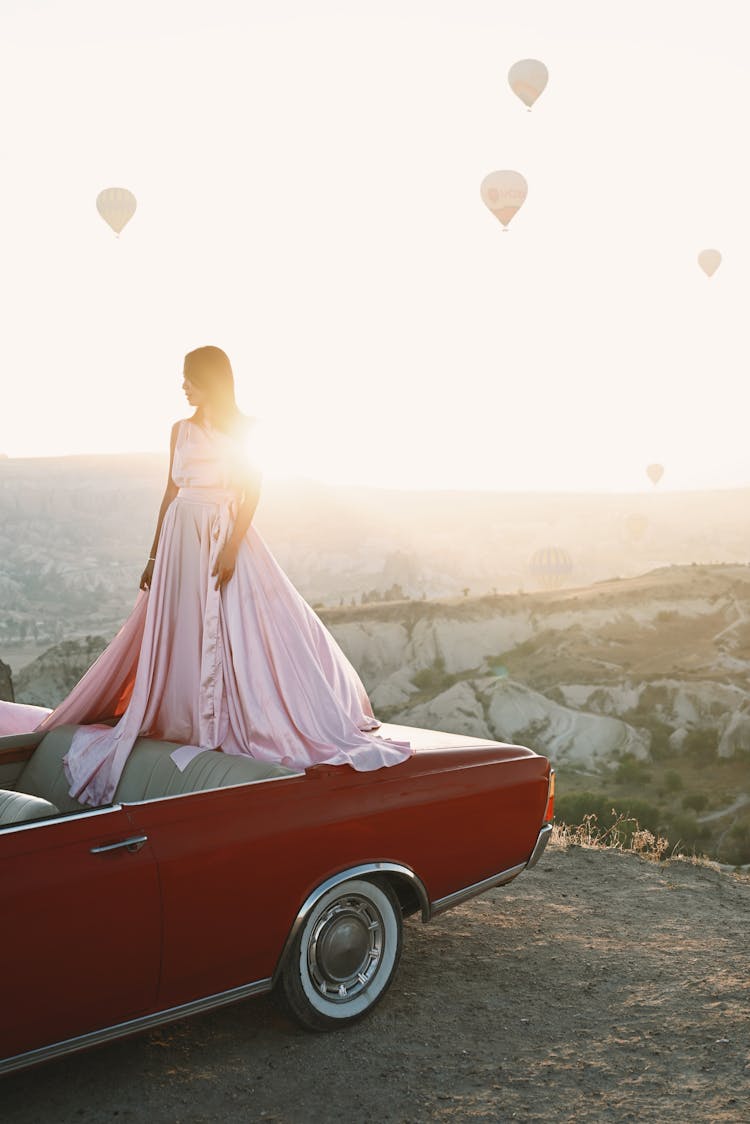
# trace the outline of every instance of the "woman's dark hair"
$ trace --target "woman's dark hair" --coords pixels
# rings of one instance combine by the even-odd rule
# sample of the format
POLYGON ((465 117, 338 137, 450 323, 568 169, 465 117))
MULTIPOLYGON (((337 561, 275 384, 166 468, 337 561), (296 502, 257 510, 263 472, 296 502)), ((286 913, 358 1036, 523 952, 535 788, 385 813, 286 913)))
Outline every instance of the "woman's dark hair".
MULTIPOLYGON (((184 362, 184 376, 209 396, 211 408, 211 416, 217 428, 228 433, 234 433, 243 418, 235 401, 234 378, 230 360, 222 349, 211 345, 198 348, 186 354, 184 362)), ((201 414, 200 407, 195 415, 201 414)))

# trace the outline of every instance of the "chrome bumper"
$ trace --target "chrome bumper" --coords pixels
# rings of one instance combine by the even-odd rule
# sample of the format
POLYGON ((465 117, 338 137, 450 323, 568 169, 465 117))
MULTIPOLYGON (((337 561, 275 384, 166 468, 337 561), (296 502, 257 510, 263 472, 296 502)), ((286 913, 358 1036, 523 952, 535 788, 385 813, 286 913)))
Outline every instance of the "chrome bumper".
POLYGON ((547 823, 541 828, 535 845, 531 855, 524 869, 531 869, 536 865, 542 855, 551 836, 552 832, 552 823, 547 823))

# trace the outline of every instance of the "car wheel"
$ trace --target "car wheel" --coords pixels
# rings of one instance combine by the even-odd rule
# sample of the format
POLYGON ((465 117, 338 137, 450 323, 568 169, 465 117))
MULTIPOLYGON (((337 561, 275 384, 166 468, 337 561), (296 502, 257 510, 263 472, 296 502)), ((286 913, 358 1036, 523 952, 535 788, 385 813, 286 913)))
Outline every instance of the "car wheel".
POLYGON ((394 976, 401 953, 402 935, 401 907, 395 894, 387 884, 376 884, 365 880, 351 879, 340 884, 322 895, 296 934, 282 968, 279 992, 286 1008, 306 1029, 329 1030, 344 1026, 366 1015, 384 995, 394 976))

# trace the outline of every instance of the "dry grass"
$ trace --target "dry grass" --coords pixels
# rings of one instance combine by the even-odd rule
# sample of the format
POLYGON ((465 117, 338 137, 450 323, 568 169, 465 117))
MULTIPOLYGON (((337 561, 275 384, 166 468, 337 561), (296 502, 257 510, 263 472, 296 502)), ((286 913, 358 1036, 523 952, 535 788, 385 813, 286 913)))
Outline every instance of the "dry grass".
POLYGON ((594 849, 614 849, 636 854, 652 861, 663 861, 670 846, 668 839, 642 828, 634 818, 620 814, 609 827, 599 824, 597 815, 592 813, 584 816, 583 822, 575 826, 559 823, 554 825, 550 843, 563 848, 573 845, 594 849))
POLYGON ((737 866, 719 863, 705 855, 692 850, 680 850, 680 842, 671 848, 668 839, 641 828, 634 818, 620 815, 610 827, 606 828, 598 824, 596 814, 585 815, 582 823, 575 826, 562 823, 554 823, 549 847, 564 850, 571 846, 597 850, 616 850, 635 855, 652 862, 670 862, 685 863, 711 869, 719 873, 729 874, 738 881, 750 883, 750 866, 737 866))

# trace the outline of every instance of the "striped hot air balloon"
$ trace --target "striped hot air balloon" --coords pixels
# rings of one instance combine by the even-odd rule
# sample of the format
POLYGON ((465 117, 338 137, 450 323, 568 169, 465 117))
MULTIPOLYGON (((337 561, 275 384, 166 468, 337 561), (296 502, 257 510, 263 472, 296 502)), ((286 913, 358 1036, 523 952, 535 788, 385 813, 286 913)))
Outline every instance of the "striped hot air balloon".
POLYGON ((508 73, 508 82, 513 91, 529 110, 544 90, 548 81, 548 70, 544 63, 535 59, 524 59, 517 62, 511 67, 508 73))
POLYGON ((480 186, 481 199, 505 229, 523 204, 527 196, 528 186, 524 177, 516 171, 507 170, 491 172, 485 177, 480 186))
POLYGON ((538 549, 532 556, 529 563, 530 573, 543 588, 549 590, 561 588, 572 573, 573 565, 570 555, 565 549, 555 546, 549 546, 538 549))

